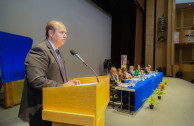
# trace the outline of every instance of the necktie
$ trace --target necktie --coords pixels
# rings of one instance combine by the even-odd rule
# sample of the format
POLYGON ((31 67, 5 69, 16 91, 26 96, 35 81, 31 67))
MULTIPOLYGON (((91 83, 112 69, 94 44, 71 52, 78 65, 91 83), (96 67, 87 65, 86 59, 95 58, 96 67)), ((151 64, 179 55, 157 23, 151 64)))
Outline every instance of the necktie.
POLYGON ((57 55, 58 60, 60 65, 62 74, 64 81, 64 83, 67 82, 65 70, 63 62, 58 49, 55 50, 55 51, 57 55))
POLYGON ((116 75, 113 75, 113 78, 116 82, 115 76, 116 75))

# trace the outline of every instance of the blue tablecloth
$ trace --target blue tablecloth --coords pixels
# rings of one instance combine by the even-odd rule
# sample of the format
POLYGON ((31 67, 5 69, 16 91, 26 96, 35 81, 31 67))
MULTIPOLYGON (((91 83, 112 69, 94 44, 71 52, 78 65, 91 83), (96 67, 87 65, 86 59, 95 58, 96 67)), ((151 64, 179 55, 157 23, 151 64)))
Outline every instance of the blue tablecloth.
MULTIPOLYGON (((127 87, 130 89, 135 89, 135 112, 141 107, 146 100, 153 92, 153 90, 154 90, 158 87, 158 83, 159 85, 161 81, 162 82, 163 77, 163 73, 161 72, 160 72, 155 76, 151 76, 151 77, 144 80, 145 81, 140 81, 136 83, 135 87, 127 87)), ((123 92, 123 96, 125 96, 127 96, 125 95, 129 93, 123 92)), ((126 97, 125 98, 124 100, 128 102, 128 98, 126 97)), ((128 82, 127 80, 126 83, 128 82)))

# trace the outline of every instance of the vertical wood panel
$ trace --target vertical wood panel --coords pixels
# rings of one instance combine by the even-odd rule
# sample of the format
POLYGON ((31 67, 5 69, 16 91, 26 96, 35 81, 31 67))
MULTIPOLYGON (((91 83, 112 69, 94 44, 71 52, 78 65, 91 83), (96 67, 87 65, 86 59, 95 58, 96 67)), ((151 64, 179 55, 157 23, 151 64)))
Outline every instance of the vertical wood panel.
POLYGON ((184 17, 183 15, 184 22, 183 27, 188 27, 193 25, 193 8, 186 8, 188 9, 184 9, 184 17))
MULTIPOLYGON (((174 63, 174 39, 175 21, 175 15, 176 5, 175 0, 157 0, 156 9, 156 23, 158 23, 158 18, 161 18, 163 14, 165 16, 163 17, 168 17, 167 28, 167 41, 165 42, 157 41, 158 36, 156 32, 156 40, 152 41, 151 43, 153 43, 152 45, 154 45, 154 41, 155 41, 155 69, 157 69, 159 67, 166 67, 167 69, 167 74, 172 74, 172 66, 174 63)), ((151 27, 150 26, 154 29, 154 24, 152 24, 152 26, 147 22, 146 23, 146 50, 151 49, 152 49, 150 45, 150 42, 147 42, 153 38, 155 37, 150 35, 154 35, 154 31, 149 30, 152 29, 147 27, 151 27), (151 33, 148 33, 149 32, 151 33)), ((151 8, 153 12, 154 11, 154 7, 152 9, 150 5, 151 1, 154 6, 154 2, 155 1, 147 0, 147 12, 151 12, 151 8)), ((146 65, 148 64, 148 60, 149 58, 149 61, 151 56, 150 51, 146 51, 146 65)), ((179 26, 180 25, 182 21, 180 20, 177 25, 179 26)), ((151 14, 146 14, 146 18, 151 15, 151 14)), ((156 30, 158 30, 158 24, 156 24, 156 30)), ((152 16, 154 19, 154 14, 153 13, 152 16)), ((176 19, 180 18, 180 16, 176 19)), ((181 13, 181 11, 178 12, 181 13)), ((147 18, 146 21, 148 20, 147 18)))
POLYGON ((171 48, 172 36, 172 11, 173 7, 172 9, 173 0, 168 0, 168 18, 167 33, 167 37, 168 35, 167 40, 167 73, 168 75, 171 74, 171 59, 172 57, 171 52, 172 46, 171 48))
POLYGON ((175 25, 176 17, 175 18, 176 10, 176 0, 173 0, 172 5, 172 9, 173 7, 172 12, 172 17, 173 15, 172 20, 172 34, 170 35, 172 35, 171 50, 171 57, 172 55, 171 60, 171 74, 174 74, 172 73, 173 71, 173 66, 175 62, 175 44, 174 43, 175 39, 174 35, 176 34, 174 34, 176 30, 175 31, 176 27, 175 25))
POLYGON ((142 31, 143 17, 143 13, 139 7, 137 7, 136 14, 136 31, 135 46, 135 67, 137 64, 141 64, 142 54, 142 31))
MULTIPOLYGON (((159 36, 158 37, 158 33, 157 31, 156 33, 155 48, 155 69, 158 69, 160 67, 164 68, 166 67, 167 55, 167 42, 165 41, 159 41, 157 40, 159 36)), ((156 28, 158 32, 158 20, 158 19, 162 17, 164 14, 164 17, 167 17, 168 13, 168 8, 167 10, 168 2, 167 0, 157 0, 157 3, 156 8, 157 6, 156 15, 156 28)))
POLYGON ((176 3, 175 0, 168 0, 168 19, 167 34, 168 38, 167 36, 167 73, 168 75, 172 74, 173 67, 172 69, 172 67, 174 63, 174 39, 175 23, 175 15, 176 11, 175 6, 176 3))
POLYGON ((154 46, 153 48, 154 38, 154 12, 155 4, 155 0, 147 0, 146 3, 147 1, 146 6, 146 35, 145 50, 145 65, 146 67, 149 63, 152 67, 153 65, 153 54, 154 46))

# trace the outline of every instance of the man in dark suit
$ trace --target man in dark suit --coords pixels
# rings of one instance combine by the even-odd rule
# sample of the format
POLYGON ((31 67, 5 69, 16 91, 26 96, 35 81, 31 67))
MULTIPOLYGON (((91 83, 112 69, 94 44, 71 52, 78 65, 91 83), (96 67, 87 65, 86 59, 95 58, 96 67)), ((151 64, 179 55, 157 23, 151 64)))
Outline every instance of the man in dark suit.
POLYGON ((119 85, 118 80, 117 69, 115 67, 111 67, 110 74, 110 86, 113 86, 114 87, 119 85))
POLYGON ((25 121, 29 122, 30 126, 51 126, 51 122, 45 121, 42 120, 42 88, 48 87, 73 86, 80 83, 76 80, 72 80, 68 81, 66 76, 65 65, 64 67, 65 62, 63 58, 64 57, 58 48, 65 44, 66 39, 67 37, 67 33, 65 25, 61 22, 57 21, 49 21, 46 27, 46 40, 36 46, 30 50, 26 58, 25 63, 25 67, 26 75, 24 81, 24 86, 22 98, 18 117, 25 121))
POLYGON ((130 66, 129 69, 128 73, 132 76, 134 77, 134 72, 135 74, 134 67, 135 66, 130 66))

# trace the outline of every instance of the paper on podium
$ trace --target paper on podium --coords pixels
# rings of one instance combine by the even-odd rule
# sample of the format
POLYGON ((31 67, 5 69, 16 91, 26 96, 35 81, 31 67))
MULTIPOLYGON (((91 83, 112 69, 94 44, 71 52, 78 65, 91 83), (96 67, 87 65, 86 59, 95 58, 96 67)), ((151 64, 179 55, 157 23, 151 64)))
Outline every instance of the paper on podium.
POLYGON ((94 83, 88 83, 77 85, 75 86, 85 86, 92 85, 96 85, 97 83, 98 82, 94 83))

